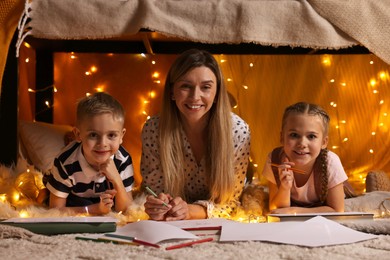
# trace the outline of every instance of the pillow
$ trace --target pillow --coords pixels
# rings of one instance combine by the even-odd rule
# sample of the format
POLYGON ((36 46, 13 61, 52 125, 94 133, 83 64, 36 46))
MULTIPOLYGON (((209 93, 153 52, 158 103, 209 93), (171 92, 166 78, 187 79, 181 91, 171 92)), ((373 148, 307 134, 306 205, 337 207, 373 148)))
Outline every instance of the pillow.
POLYGON ((35 167, 43 172, 46 172, 51 169, 54 159, 65 146, 65 138, 69 132, 73 131, 73 127, 69 125, 58 125, 41 122, 37 122, 19 121, 19 133, 21 144, 24 147, 31 162, 35 167))
POLYGON ((379 191, 390 191, 390 178, 385 171, 369 171, 366 177, 366 192, 379 191))

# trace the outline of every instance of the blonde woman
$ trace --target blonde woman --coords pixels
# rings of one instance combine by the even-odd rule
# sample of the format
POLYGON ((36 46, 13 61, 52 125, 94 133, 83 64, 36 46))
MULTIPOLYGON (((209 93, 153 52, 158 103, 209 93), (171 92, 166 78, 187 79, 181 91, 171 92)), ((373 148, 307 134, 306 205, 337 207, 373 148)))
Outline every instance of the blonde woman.
POLYGON ((183 53, 175 60, 168 73, 165 85, 161 114, 151 118, 145 123, 142 133, 142 146, 141 171, 143 178, 143 185, 148 187, 155 192, 157 196, 148 195, 144 205, 146 213, 154 220, 165 220, 198 219, 216 217, 228 217, 233 214, 244 186, 249 157, 250 143, 250 131, 248 125, 239 117, 231 112, 227 91, 224 85, 220 69, 214 57, 206 51, 192 49, 183 53))

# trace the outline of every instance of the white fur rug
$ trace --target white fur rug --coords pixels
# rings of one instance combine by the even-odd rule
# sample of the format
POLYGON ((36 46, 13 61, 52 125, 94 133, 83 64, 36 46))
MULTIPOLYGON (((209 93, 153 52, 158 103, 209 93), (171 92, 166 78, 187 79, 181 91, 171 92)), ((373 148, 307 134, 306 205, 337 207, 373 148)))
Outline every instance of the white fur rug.
POLYGON ((109 243, 105 244, 88 241, 75 240, 75 235, 44 236, 34 234, 26 230, 10 226, 0 225, 0 259, 92 259, 96 260, 101 259, 145 259, 149 260, 156 259, 248 259, 330 259, 334 260, 339 259, 370 259, 374 258, 383 259, 389 259, 390 251, 390 236, 380 235, 377 239, 351 244, 313 248, 253 241, 229 243, 221 243, 217 242, 219 237, 215 236, 215 241, 169 251, 164 249, 164 243, 160 249, 142 246, 117 245, 109 243))

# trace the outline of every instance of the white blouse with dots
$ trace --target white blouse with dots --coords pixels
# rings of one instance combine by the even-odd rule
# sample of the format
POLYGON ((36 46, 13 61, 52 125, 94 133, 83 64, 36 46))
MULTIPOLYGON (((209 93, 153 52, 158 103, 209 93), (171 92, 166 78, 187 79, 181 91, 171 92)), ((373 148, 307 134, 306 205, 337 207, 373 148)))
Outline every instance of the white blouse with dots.
MULTIPOLYGON (((203 158, 199 165, 196 161, 186 136, 184 130, 181 131, 184 144, 186 148, 184 152, 185 163, 184 168, 186 185, 184 189, 188 203, 193 203, 202 205, 207 207, 207 218, 216 218, 220 217, 229 218, 236 208, 245 183, 246 174, 249 161, 250 147, 250 130, 246 122, 236 115, 232 113, 232 123, 234 150, 234 161, 233 165, 236 178, 234 192, 234 200, 229 202, 227 205, 215 204, 209 200, 209 192, 205 168, 205 158, 203 158)), ((159 116, 153 116, 144 125, 142 132, 142 145, 141 172, 143 179, 143 183, 151 188, 158 194, 164 191, 164 178, 160 161, 160 156, 158 138, 159 116)))

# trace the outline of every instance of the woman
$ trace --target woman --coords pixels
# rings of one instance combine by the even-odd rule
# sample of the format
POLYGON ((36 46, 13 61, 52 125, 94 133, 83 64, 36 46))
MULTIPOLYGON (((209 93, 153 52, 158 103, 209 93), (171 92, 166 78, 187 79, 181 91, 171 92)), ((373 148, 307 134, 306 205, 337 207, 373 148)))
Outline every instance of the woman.
POLYGON ((220 69, 214 57, 209 52, 193 49, 183 53, 178 57, 169 70, 165 85, 161 115, 150 118, 145 124, 142 133, 142 144, 141 173, 143 177, 143 186, 147 186, 156 192, 157 196, 148 196, 144 205, 146 213, 154 220, 165 220, 196 219, 215 217, 228 217, 233 213, 243 189, 249 160, 250 140, 250 133, 248 125, 240 118, 231 112, 227 91, 224 85, 220 69))

